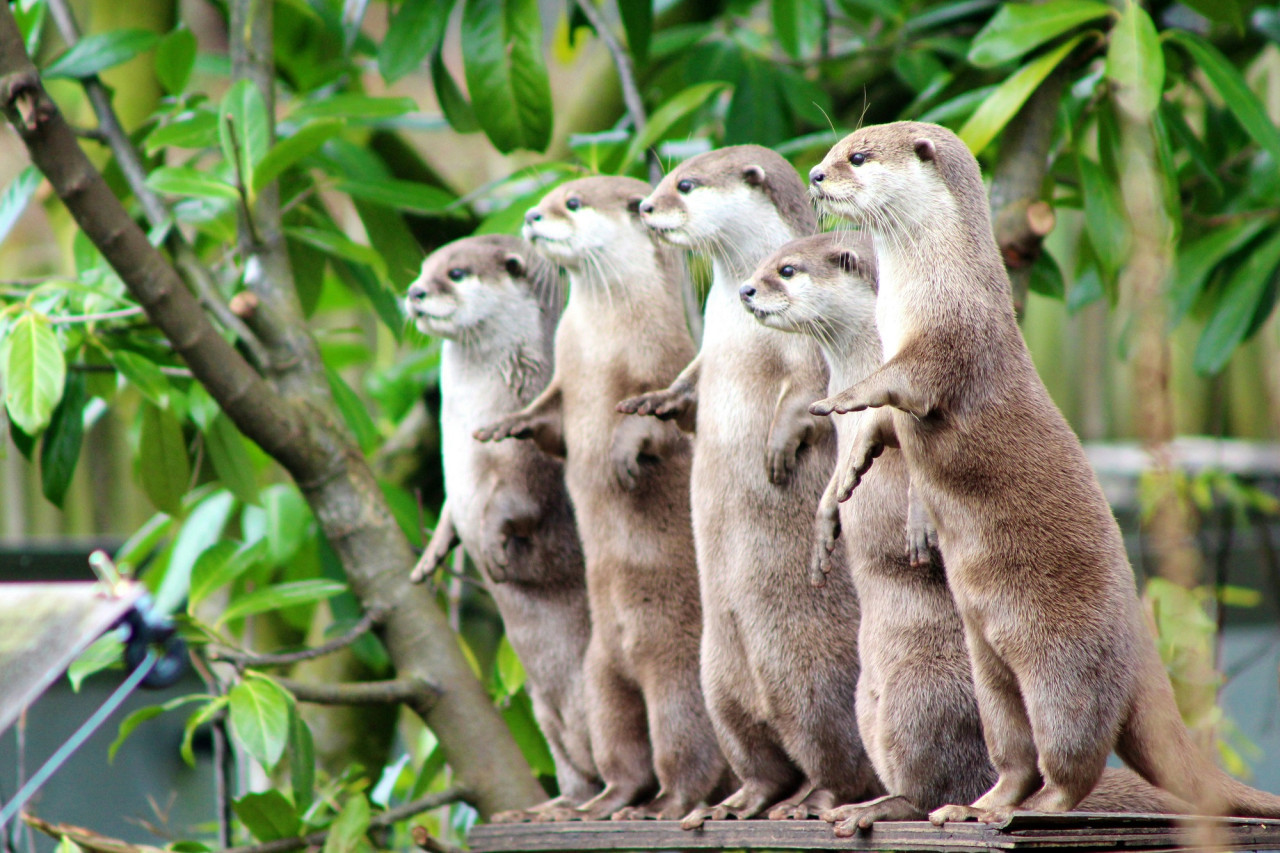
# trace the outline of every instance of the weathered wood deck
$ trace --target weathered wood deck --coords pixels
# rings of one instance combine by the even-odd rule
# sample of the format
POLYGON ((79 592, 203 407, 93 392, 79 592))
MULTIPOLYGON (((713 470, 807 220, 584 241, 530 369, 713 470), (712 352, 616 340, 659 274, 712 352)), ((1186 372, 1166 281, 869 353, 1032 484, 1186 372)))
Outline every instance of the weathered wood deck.
POLYGON ((701 830, 683 831, 675 821, 612 822, 608 821, 543 824, 492 824, 473 827, 468 840, 472 853, 519 853, 541 851, 652 850, 692 850, 699 849, 919 851, 1029 850, 1062 851, 1142 850, 1147 851, 1250 850, 1280 850, 1280 820, 1197 818, 1183 818, 1161 815, 1069 813, 1064 815, 1016 814, 1003 826, 972 823, 951 823, 939 828, 927 822, 884 823, 852 838, 835 838, 829 824, 821 821, 785 822, 764 821, 708 821, 701 830))

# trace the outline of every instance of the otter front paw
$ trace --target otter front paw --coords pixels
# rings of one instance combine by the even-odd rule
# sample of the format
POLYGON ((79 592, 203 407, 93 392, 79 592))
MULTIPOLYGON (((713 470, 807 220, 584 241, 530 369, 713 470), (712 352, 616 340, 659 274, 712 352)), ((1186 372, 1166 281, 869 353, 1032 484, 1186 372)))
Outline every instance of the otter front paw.
POLYGON ((907 525, 907 555, 910 565, 917 568, 928 566, 932 563, 932 551, 938 547, 937 532, 927 517, 921 519, 914 517, 909 517, 907 525))
POLYGON ((827 576, 832 569, 834 552, 838 545, 841 529, 838 506, 825 496, 819 506, 815 522, 815 539, 810 568, 810 581, 813 586, 820 587, 825 585, 827 576))
POLYGON ((415 583, 421 583, 433 574, 444 562, 453 547, 453 542, 446 542, 442 545, 434 538, 425 550, 410 574, 410 582, 415 583))
POLYGON ((489 425, 476 430, 472 436, 477 440, 483 442, 492 442, 499 441, 509 438, 524 439, 533 437, 536 425, 533 419, 520 414, 516 414, 504 418, 489 425))
POLYGON ((662 390, 650 392, 626 399, 617 404, 616 409, 621 413, 656 417, 662 420, 681 419, 688 415, 696 400, 690 389, 675 386, 662 390))

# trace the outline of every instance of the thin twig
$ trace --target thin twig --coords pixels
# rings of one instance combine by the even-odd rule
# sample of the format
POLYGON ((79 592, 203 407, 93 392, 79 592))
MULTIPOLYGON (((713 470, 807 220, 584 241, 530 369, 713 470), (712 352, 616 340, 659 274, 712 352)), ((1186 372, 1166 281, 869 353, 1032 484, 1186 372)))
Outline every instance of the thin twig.
MULTIPOLYGON (((633 61, 628 50, 622 46, 597 8, 590 0, 574 0, 575 4, 594 29, 610 54, 618 76, 624 103, 637 136, 642 135, 647 125, 647 117, 636 79, 633 61)), ((653 154, 649 151, 648 162, 651 183, 657 184, 662 178, 661 165, 653 154)))
POLYGON ((128 318, 145 315, 145 310, 140 306, 134 306, 127 308, 105 312, 55 317, 50 318, 49 322, 54 325, 65 324, 89 323, 128 318))
MULTIPOLYGON (((138 200, 151 227, 159 227, 171 221, 171 215, 160 199, 146 183, 147 172, 138 152, 129 139, 112 105, 110 93, 96 74, 80 79, 99 122, 98 132, 111 149, 132 192, 138 200)), ((170 228, 165 239, 181 276, 195 291, 203 304, 220 322, 243 342, 256 366, 262 368, 270 363, 265 348, 245 323, 232 312, 219 292, 211 272, 197 257, 193 249, 177 228, 170 228)), ((81 34, 68 0, 49 0, 48 9, 64 41, 70 47, 80 41, 81 34)))
MULTIPOLYGON (((370 829, 384 828, 428 810, 461 801, 469 801, 470 794, 463 787, 455 786, 438 793, 425 796, 419 799, 391 809, 374 816, 369 822, 370 829)), ((302 837, 281 839, 256 845, 227 848, 221 853, 286 853, 307 847, 319 847, 323 845, 328 834, 328 830, 321 830, 302 837)))
POLYGON ((351 645, 375 626, 382 615, 379 611, 371 610, 364 614, 357 624, 344 634, 319 646, 291 652, 261 654, 219 646, 212 650, 210 657, 214 660, 231 662, 240 667, 259 667, 286 666, 328 655, 351 645))
MULTIPOLYGON (((115 372, 116 368, 111 364, 72 363, 67 365, 67 369, 83 373, 102 373, 115 372)), ((170 377, 189 379, 193 378, 193 372, 187 368, 168 366, 159 366, 160 373, 170 377)))
POLYGON ((426 712, 439 699, 443 692, 438 686, 420 678, 331 684, 304 682, 286 678, 276 678, 277 682, 291 692, 299 701, 325 705, 377 705, 403 703, 422 713, 426 712))
MULTIPOLYGON (((226 717, 220 714, 211 723, 215 785, 215 811, 217 818, 218 843, 224 849, 232 842, 232 794, 231 786, 232 764, 226 717)), ((193 667, 211 695, 220 696, 226 692, 221 681, 199 652, 193 652, 190 656, 193 667)))
POLYGON ((416 845, 429 853, 463 853, 462 848, 450 844, 434 837, 424 825, 413 826, 411 832, 413 840, 416 845))

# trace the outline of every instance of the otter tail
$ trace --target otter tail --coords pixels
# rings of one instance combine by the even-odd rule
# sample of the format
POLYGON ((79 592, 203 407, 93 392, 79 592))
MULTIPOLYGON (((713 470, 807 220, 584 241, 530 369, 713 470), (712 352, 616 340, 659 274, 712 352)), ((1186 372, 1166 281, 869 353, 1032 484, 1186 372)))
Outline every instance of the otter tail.
POLYGON ((1121 731, 1116 750, 1122 760, 1150 782, 1193 804, 1197 813, 1227 816, 1280 818, 1280 796, 1254 789, 1231 777, 1210 760, 1193 740, 1178 711, 1171 684, 1153 644, 1148 640, 1140 675, 1129 717, 1121 731))

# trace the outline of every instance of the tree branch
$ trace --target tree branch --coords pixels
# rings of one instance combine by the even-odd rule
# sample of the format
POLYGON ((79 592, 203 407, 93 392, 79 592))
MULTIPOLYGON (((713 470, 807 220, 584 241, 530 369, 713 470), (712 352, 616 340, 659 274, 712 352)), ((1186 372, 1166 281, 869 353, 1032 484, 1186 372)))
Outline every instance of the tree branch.
POLYGON ((319 646, 288 653, 262 654, 244 651, 223 646, 216 646, 211 651, 210 657, 214 660, 230 662, 241 667, 247 666, 266 667, 291 665, 331 654, 351 645, 375 626, 384 614, 370 611, 364 614, 357 624, 344 634, 319 646))
POLYGON ((994 233, 1010 275, 1014 308, 1020 320, 1025 308, 1032 266, 1042 250, 1042 241, 1055 225, 1052 207, 1041 198, 1061 94, 1067 78, 1064 70, 1058 69, 1041 84, 1006 127, 1002 137, 999 159, 993 171, 990 198, 994 233))
MULTIPOLYGON (((96 74, 80 79, 99 122, 98 137, 110 147, 132 192, 138 200, 151 227, 159 227, 171 221, 169 211, 146 183, 147 173, 140 156, 121 124, 112 104, 110 93, 96 74)), ((202 302, 220 322, 243 342, 255 364, 264 368, 267 363, 266 350, 243 321, 232 313, 220 293, 209 270, 196 256, 191 246, 177 229, 171 228, 166 238, 166 242, 182 275, 194 287, 202 302)), ((49 0, 48 9, 64 41, 71 47, 81 39, 81 33, 67 0, 49 0)))
POLYGON ((414 842, 418 847, 431 853, 463 853, 462 848, 447 843, 433 837, 427 827, 420 825, 412 827, 411 834, 414 842))
POLYGON ((438 686, 420 678, 332 684, 306 682, 285 678, 276 678, 278 682, 292 693, 300 701, 324 705, 363 705, 404 704, 424 715, 439 699, 443 692, 438 686))
MULTIPOLYGON (((574 0, 575 4, 594 29, 610 54, 618 76, 624 103, 637 136, 643 133, 647 125, 647 116, 636 80, 634 65, 629 51, 622 46, 597 7, 589 0, 574 0)), ((656 184, 662 179, 661 165, 655 156, 647 155, 651 183, 656 184)))

